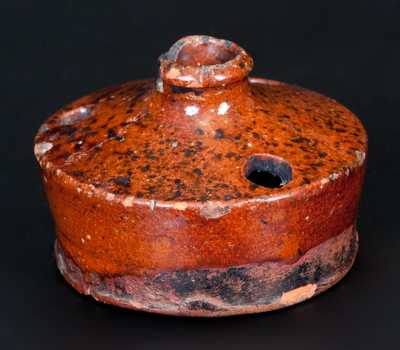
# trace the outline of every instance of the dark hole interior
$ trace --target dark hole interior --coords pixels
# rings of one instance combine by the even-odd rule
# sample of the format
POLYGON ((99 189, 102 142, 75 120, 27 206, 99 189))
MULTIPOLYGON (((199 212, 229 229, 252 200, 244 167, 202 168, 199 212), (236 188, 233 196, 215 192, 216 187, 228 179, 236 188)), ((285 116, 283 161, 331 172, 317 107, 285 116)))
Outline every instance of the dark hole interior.
POLYGON ((184 66, 202 66, 209 65, 222 64, 227 62, 231 60, 238 55, 238 50, 234 47, 228 47, 222 42, 207 42, 205 43, 197 44, 195 45, 191 44, 187 44, 182 47, 177 57, 176 62, 184 66))
POLYGON ((249 160, 246 167, 245 174, 246 178, 253 183, 267 188, 278 188, 283 186, 287 184, 292 178, 292 170, 289 164, 284 160, 273 157, 266 155, 258 155, 256 156, 252 156, 249 160))
POLYGON ((275 175, 268 171, 258 170, 254 170, 256 171, 251 172, 247 177, 248 180, 260 186, 266 187, 269 188, 275 188, 280 187, 283 185, 281 177, 277 175, 275 175))

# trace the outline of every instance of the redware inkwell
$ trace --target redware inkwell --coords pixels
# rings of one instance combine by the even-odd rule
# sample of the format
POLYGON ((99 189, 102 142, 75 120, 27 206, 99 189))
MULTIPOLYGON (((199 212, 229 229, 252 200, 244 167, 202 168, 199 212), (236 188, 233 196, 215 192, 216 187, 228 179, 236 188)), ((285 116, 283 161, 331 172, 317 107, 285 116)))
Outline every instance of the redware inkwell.
POLYGON ((138 310, 182 316, 220 316, 268 311, 295 304, 321 293, 339 281, 351 268, 358 249, 358 238, 355 223, 365 166, 367 136, 359 120, 347 109, 333 100, 311 91, 277 81, 247 77, 253 66, 252 58, 235 43, 206 36, 187 36, 176 42, 160 59, 160 74, 157 80, 132 81, 104 89, 81 98, 58 111, 41 126, 35 140, 35 154, 42 169, 44 183, 57 233, 55 253, 58 268, 67 281, 78 291, 105 303, 138 310))

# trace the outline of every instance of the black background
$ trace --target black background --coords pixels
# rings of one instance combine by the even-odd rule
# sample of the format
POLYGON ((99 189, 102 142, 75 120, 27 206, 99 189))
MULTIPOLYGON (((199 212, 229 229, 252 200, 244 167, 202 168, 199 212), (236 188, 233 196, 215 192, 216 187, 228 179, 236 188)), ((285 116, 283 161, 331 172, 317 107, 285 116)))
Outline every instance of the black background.
POLYGON ((7 1, 0 2, 1 176, 0 347, 6 349, 113 349, 126 348, 149 349, 163 348, 186 349, 285 349, 398 348, 400 335, 399 271, 400 253, 398 198, 400 115, 398 111, 400 70, 400 1, 246 1, 230 2, 180 1, 7 1), (216 319, 189 319, 161 316, 125 310, 103 305, 79 295, 63 281, 55 267, 52 253, 53 226, 41 186, 39 169, 33 158, 32 139, 42 121, 62 105, 90 91, 118 82, 156 76, 158 56, 180 37, 189 34, 208 34, 236 41, 254 56, 256 66, 253 74, 298 84, 331 96, 347 106, 361 118, 368 131, 370 148, 366 181, 359 217, 361 249, 353 269, 341 283, 322 295, 300 305, 271 313, 216 319))

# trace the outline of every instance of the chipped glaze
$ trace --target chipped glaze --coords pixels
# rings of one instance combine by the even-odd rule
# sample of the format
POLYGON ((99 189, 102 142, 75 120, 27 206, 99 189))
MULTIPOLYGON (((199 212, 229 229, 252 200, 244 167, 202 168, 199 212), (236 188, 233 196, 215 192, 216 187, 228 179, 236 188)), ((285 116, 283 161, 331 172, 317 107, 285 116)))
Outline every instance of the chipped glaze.
MULTIPOLYGON (((196 271, 200 269, 228 269, 271 264, 278 271, 277 265, 292 266, 309 252, 332 240, 355 223, 367 152, 367 136, 359 120, 347 109, 335 101, 309 90, 275 81, 246 77, 253 65, 253 59, 241 48, 232 42, 203 36, 191 36, 179 40, 160 60, 160 77, 156 80, 133 81, 104 89, 79 99, 50 116, 40 128, 35 139, 35 154, 43 171, 44 183, 56 225, 58 249, 85 276, 93 273, 106 279, 134 276, 136 281, 168 271, 196 271), (267 166, 282 173, 281 183, 275 188, 261 187, 248 179, 252 167, 267 166)), ((312 288, 300 283, 291 287, 298 291, 280 290, 282 301, 272 308, 285 306, 290 300, 300 301, 313 295, 312 288)), ((132 303, 140 304, 139 309, 154 311, 146 302, 146 295, 139 301, 131 294, 132 303)), ((96 295, 96 299, 126 307, 115 297, 96 295)), ((179 295, 176 302, 181 311, 168 313, 193 315, 184 302, 179 306, 179 295)), ((210 315, 212 311, 202 308, 199 299, 196 315, 210 315)), ((241 312, 254 312, 244 304, 241 312)), ((215 315, 231 314, 226 304, 224 312, 215 315)), ((240 305, 236 305, 234 314, 240 313, 240 305)), ((74 287, 81 291, 83 287, 74 282, 74 287)), ((349 263, 340 267, 343 271, 350 267, 349 263)))

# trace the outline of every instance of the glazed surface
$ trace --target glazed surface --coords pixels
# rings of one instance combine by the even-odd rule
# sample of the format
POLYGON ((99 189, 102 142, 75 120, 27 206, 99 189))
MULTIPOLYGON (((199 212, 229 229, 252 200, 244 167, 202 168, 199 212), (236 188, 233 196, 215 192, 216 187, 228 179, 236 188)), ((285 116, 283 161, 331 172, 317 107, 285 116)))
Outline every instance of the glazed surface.
POLYGON ((350 111, 333 100, 316 93, 295 86, 268 80, 254 78, 218 88, 194 89, 175 87, 164 87, 170 91, 157 91, 155 80, 135 81, 108 88, 79 99, 51 116, 42 126, 35 140, 35 152, 41 166, 73 179, 75 183, 89 185, 95 190, 112 195, 131 196, 133 201, 140 198, 161 201, 200 201, 219 200, 228 201, 284 194, 311 183, 327 181, 362 164, 365 157, 367 137, 361 123, 350 111), (281 188, 265 188, 251 183, 244 175, 244 169, 249 158, 258 154, 274 155, 290 163, 293 174, 292 180, 281 188))
POLYGON ((80 291, 112 304, 157 312, 192 315, 223 315, 271 310, 301 301, 336 283, 350 268, 357 251, 355 224, 365 167, 367 136, 359 120, 348 110, 333 100, 311 91, 275 81, 246 77, 254 62, 245 51, 232 42, 204 36, 191 36, 180 39, 160 60, 160 77, 156 80, 134 81, 101 90, 77 100, 51 116, 41 127, 35 140, 35 154, 43 170, 43 178, 57 233, 57 257, 59 268, 69 282, 80 291), (226 290, 231 290, 232 300, 226 300, 226 290), (294 279, 290 285, 284 283, 289 276, 294 279), (193 292, 186 296, 185 287, 193 292))

